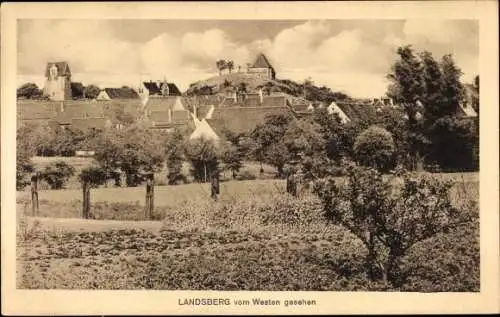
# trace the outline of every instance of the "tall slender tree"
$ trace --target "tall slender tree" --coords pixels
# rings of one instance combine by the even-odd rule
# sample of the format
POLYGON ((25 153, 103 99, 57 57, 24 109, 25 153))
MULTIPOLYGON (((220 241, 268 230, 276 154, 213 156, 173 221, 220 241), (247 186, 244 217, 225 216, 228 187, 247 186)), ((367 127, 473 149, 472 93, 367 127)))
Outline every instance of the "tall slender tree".
POLYGON ((448 55, 444 55, 441 61, 441 65, 443 77, 443 83, 441 92, 444 99, 443 103, 441 107, 441 117, 454 115, 457 111, 461 102, 463 102, 464 96, 464 87, 460 79, 462 75, 462 71, 458 67, 455 62, 451 54, 446 54, 448 55))

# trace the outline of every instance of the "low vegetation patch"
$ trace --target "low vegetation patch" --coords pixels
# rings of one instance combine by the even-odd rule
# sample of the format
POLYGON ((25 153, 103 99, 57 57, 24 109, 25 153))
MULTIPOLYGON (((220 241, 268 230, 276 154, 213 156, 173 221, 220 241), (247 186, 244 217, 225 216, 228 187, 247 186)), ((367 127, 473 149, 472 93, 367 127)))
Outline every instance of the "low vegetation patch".
MULTIPOLYGON (((273 291, 314 290, 337 291, 479 291, 479 260, 477 222, 470 220, 470 225, 460 226, 414 244, 401 259, 400 268, 404 278, 398 287, 384 280, 373 280, 366 265, 367 250, 363 242, 345 227, 328 223, 324 220, 322 202, 317 196, 307 194, 297 197, 281 194, 270 200, 249 199, 236 202, 188 201, 176 208, 164 207, 163 227, 158 233, 140 229, 141 222, 137 222, 137 229, 113 229, 113 223, 108 230, 67 231, 48 226, 41 227, 35 222, 27 227, 24 216, 20 216, 18 235, 18 258, 19 268, 18 287, 36 289, 137 289, 192 290, 266 290, 273 291)), ((142 206, 138 204, 118 204, 100 203, 93 206, 96 219, 105 213, 108 219, 133 219, 133 215, 142 214, 142 206)))

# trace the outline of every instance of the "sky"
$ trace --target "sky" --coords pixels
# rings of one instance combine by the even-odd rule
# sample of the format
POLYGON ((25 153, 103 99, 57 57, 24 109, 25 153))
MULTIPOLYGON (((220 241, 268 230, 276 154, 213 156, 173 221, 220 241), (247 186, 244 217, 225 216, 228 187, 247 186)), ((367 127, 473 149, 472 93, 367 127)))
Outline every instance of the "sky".
POLYGON ((342 91, 354 97, 380 97, 385 93, 388 83, 386 77, 396 57, 395 52, 399 45, 411 44, 416 50, 429 50, 437 60, 445 54, 452 54, 463 73, 462 80, 469 83, 478 72, 479 42, 477 21, 471 20, 245 20, 18 20, 17 64, 18 76, 18 85, 33 81, 43 88, 46 63, 50 61, 68 61, 72 74, 72 81, 98 85, 102 88, 128 86, 137 87, 142 80, 167 80, 175 83, 184 91, 190 83, 216 75, 215 61, 219 59, 231 59, 237 66, 253 62, 259 52, 265 53, 277 72, 277 78, 299 81, 309 78, 317 85, 325 85, 336 91, 342 91))

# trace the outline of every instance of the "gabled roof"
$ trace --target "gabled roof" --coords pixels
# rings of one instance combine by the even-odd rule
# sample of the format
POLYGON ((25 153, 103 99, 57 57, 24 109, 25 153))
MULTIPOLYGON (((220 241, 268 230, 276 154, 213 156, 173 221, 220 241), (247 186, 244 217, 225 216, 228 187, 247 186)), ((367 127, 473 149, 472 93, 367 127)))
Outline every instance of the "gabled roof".
POLYGON ((327 112, 330 114, 334 114, 338 115, 342 123, 346 123, 351 121, 351 120, 337 104, 333 101, 327 108, 327 112))
POLYGON ((150 113, 150 118, 149 123, 150 121, 152 127, 157 127, 170 128, 182 126, 185 126, 189 124, 191 120, 190 113, 186 111, 172 111, 170 115, 168 110, 166 111, 154 111, 150 113))
POLYGON ((196 128, 190 136, 190 139, 194 139, 203 137, 210 140, 219 140, 220 138, 218 134, 216 133, 208 122, 209 121, 204 119, 199 122, 196 128))
POLYGON ((264 122, 266 116, 272 114, 281 114, 290 113, 290 109, 286 106, 280 107, 264 107, 260 106, 258 107, 237 107, 225 108, 219 107, 215 108, 211 119, 207 119, 208 123, 216 133, 220 135, 223 131, 225 129, 238 133, 245 133, 250 132, 259 124, 264 122))
POLYGON ((45 75, 45 77, 49 77, 50 71, 50 67, 51 69, 52 65, 56 65, 57 70, 58 72, 58 76, 71 76, 71 72, 69 68, 69 66, 67 62, 63 61, 64 62, 51 62, 47 63, 45 75))
POLYGON ((40 101, 32 102, 23 102, 17 102, 17 115, 18 119, 23 120, 29 120, 52 119, 57 116, 57 108, 60 107, 60 102, 45 102, 40 101))
POLYGON ((168 110, 160 110, 156 111, 152 111, 150 114, 150 120, 155 126, 155 123, 170 123, 170 119, 169 112, 168 110))
MULTIPOLYGON (((169 94, 167 95, 172 96, 180 96, 181 94, 181 93, 177 86, 173 83, 167 83, 169 94)), ((161 89, 163 87, 163 83, 162 85, 161 89)))
POLYGON ((72 123, 72 119, 93 118, 104 118, 104 111, 102 105, 98 103, 82 102, 76 102, 72 103, 64 103, 64 111, 57 114, 56 120, 60 123, 72 123))
POLYGON ((91 128, 102 129, 106 128, 107 119, 103 117, 99 117, 101 118, 88 118, 84 119, 80 118, 73 118, 71 121, 71 126, 82 130, 91 128))
POLYGON ((183 97, 175 96, 170 96, 166 97, 152 97, 147 100, 146 107, 151 111, 164 111, 169 109, 179 111, 187 111, 187 101, 183 97))
MULTIPOLYGON (((144 87, 148 90, 150 95, 162 95, 162 91, 163 87, 166 84, 162 81, 159 85, 157 82, 150 81, 148 82, 143 82, 144 87)), ((173 83, 165 83, 167 84, 168 90, 168 95, 171 96, 179 96, 182 94, 181 93, 177 86, 173 83)))
POLYGON ((260 53, 253 65, 253 68, 273 68, 270 63, 266 56, 262 53, 260 53))
POLYGON ((348 118, 352 121, 367 121, 377 115, 375 108, 371 105, 367 103, 342 102, 338 101, 336 104, 348 118))
POLYGON ((150 95, 159 94, 161 94, 161 90, 159 86, 158 86, 156 82, 155 82, 149 81, 151 82, 143 82, 144 87, 148 90, 150 95))
POLYGON ((121 87, 123 88, 105 88, 104 90, 109 97, 109 98, 114 99, 138 99, 140 98, 136 91, 131 88, 121 87))
POLYGON ((97 104, 102 106, 105 116, 109 116, 114 109, 118 108, 123 109, 123 113, 130 114, 136 117, 139 113, 141 108, 141 101, 136 99, 116 99, 112 100, 99 101, 97 104))

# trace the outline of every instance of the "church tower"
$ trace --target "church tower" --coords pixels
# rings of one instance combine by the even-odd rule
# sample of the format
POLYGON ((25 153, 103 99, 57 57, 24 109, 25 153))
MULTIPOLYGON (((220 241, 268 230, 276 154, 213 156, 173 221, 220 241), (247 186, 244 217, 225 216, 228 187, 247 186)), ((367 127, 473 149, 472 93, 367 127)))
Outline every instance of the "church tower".
POLYGON ((48 96, 50 100, 55 100, 59 101, 72 99, 71 84, 71 72, 69 66, 67 62, 49 62, 47 65, 45 75, 46 79, 44 89, 44 94, 48 96))

